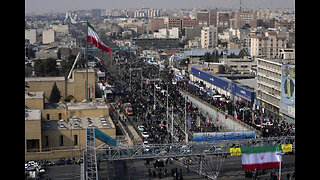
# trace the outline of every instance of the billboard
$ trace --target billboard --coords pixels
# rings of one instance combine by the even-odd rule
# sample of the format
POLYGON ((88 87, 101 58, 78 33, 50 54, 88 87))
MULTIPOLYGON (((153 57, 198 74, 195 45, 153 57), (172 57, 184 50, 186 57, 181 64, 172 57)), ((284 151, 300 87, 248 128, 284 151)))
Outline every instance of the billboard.
POLYGON ((251 138, 255 138, 255 131, 240 131, 238 132, 217 132, 199 133, 194 133, 193 137, 193 141, 196 142, 211 141, 226 140, 243 139, 251 138))
POLYGON ((295 118, 295 65, 291 65, 287 64, 286 65, 282 65, 281 82, 281 95, 280 112, 289 116, 293 118, 295 118))

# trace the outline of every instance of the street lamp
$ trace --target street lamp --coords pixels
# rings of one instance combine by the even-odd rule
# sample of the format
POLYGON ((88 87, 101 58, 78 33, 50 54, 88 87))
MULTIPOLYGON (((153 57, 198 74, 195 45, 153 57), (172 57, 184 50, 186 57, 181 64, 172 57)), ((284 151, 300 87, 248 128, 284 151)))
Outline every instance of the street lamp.
POLYGON ((276 154, 280 156, 279 169, 279 180, 281 180, 281 167, 282 159, 282 155, 285 154, 281 152, 276 154))

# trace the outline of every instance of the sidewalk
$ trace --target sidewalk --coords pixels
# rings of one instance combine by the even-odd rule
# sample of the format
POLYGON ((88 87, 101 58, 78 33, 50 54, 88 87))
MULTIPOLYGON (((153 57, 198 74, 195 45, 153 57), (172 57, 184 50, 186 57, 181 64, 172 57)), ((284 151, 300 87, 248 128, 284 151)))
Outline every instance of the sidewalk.
MULTIPOLYGON (((203 101, 191 94, 187 93, 188 100, 190 101, 202 111, 206 112, 211 117, 215 117, 217 116, 217 112, 219 113, 219 117, 220 121, 215 123, 222 126, 223 127, 227 129, 224 131, 251 131, 251 129, 241 123, 237 122, 232 119, 231 119, 229 115, 227 116, 229 117, 225 118, 225 114, 221 113, 221 111, 218 111, 217 108, 216 108, 209 104, 203 101)), ((184 98, 186 95, 186 93, 185 92, 180 90, 180 92, 184 98)))
MULTIPOLYGON (((127 116, 120 111, 119 112, 119 117, 121 117, 121 120, 118 120, 122 122, 122 125, 126 126, 123 128, 126 132, 129 139, 130 138, 132 142, 132 144, 139 143, 137 144, 142 144, 143 141, 139 135, 136 131, 134 127, 131 125, 130 120, 128 120, 127 116)), ((129 141, 128 143, 130 144, 129 141)))

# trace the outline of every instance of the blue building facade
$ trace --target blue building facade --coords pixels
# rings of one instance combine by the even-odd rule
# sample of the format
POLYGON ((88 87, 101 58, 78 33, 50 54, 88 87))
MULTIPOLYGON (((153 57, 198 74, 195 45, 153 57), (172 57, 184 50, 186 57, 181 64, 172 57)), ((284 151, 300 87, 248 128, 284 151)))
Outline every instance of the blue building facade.
POLYGON ((203 81, 212 85, 216 86, 216 87, 235 95, 236 97, 244 99, 253 103, 254 103, 255 95, 254 91, 247 89, 236 84, 233 84, 231 80, 225 79, 196 68, 195 67, 191 67, 191 75, 198 78, 203 81))

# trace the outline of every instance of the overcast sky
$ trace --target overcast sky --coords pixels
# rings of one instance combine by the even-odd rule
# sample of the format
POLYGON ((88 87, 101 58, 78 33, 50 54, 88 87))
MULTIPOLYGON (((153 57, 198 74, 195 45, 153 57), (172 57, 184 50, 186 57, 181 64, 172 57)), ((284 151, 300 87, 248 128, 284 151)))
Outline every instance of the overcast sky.
MULTIPOLYGON (((78 10, 101 9, 118 9, 141 8, 164 8, 168 9, 195 8, 239 8, 240 4, 240 0, 25 0, 25 13, 27 14, 33 12, 37 13, 54 12, 65 12, 69 10, 78 10)), ((270 8, 272 5, 272 8, 294 8, 294 4, 295 0, 243 0, 245 8, 255 9, 260 8, 270 8)))

